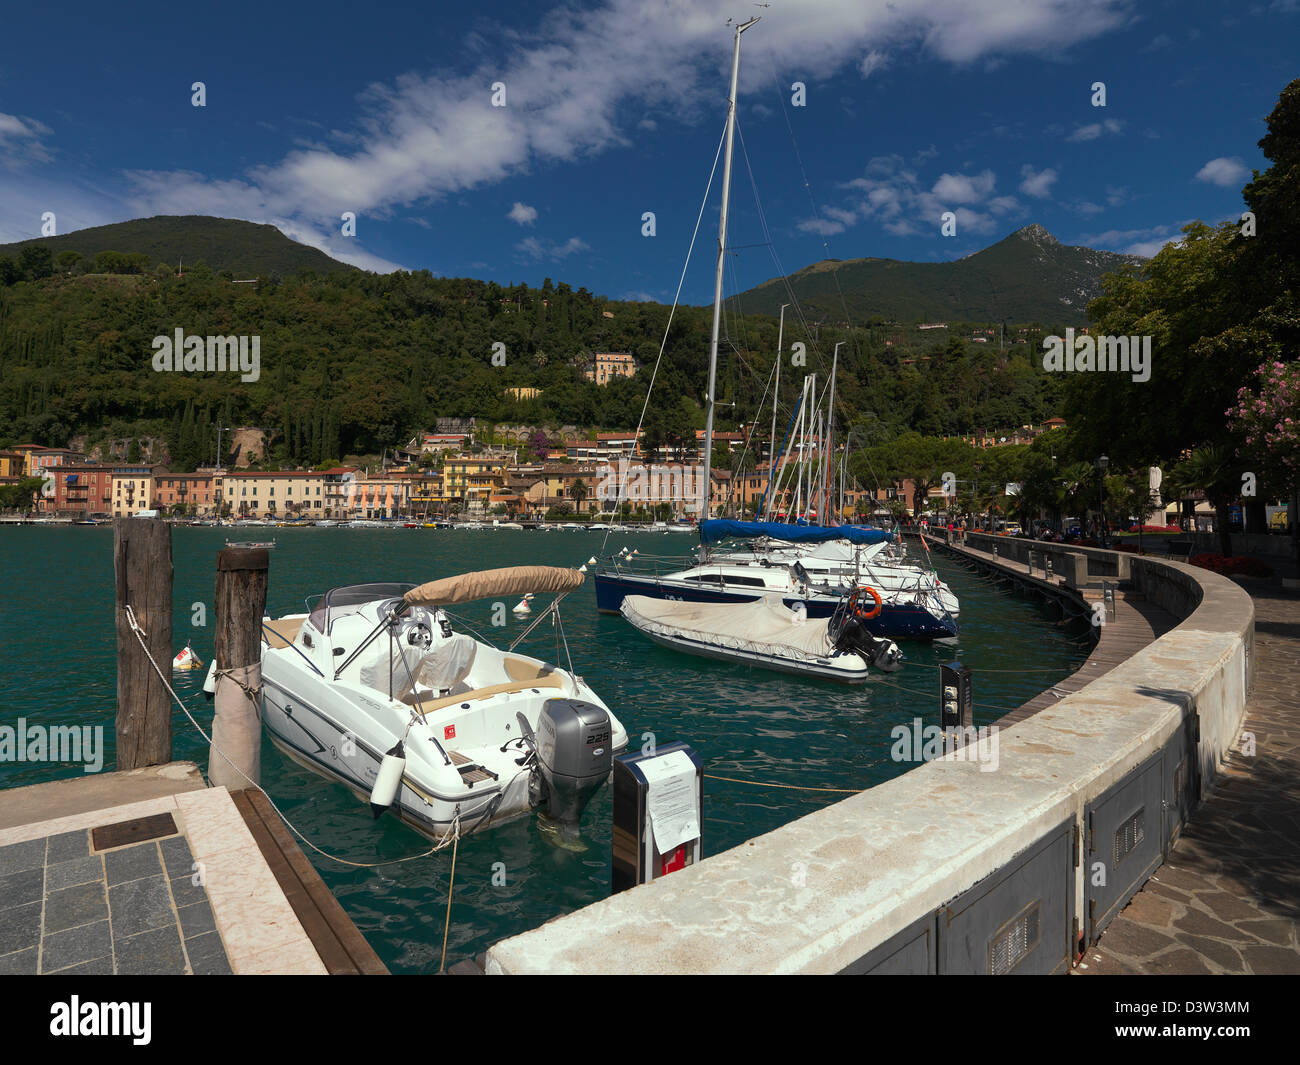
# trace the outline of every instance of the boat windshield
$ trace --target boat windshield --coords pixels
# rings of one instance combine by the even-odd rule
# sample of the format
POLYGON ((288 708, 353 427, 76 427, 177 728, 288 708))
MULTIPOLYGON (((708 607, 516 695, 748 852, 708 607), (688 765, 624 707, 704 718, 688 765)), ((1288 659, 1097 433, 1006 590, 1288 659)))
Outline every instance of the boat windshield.
POLYGON ((359 607, 371 602, 401 597, 417 585, 410 582, 385 582, 346 586, 330 590, 318 601, 309 618, 311 624, 321 633, 328 632, 327 626, 339 617, 356 612, 359 607))

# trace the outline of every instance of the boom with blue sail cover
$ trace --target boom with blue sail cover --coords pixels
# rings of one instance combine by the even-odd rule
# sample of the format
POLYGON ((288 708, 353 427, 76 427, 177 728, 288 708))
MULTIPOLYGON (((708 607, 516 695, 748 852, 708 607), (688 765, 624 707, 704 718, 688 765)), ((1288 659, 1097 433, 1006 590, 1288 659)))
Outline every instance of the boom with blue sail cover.
POLYGON ((818 543, 836 540, 844 540, 861 545, 874 545, 888 541, 892 537, 888 531, 867 527, 847 525, 835 527, 721 519, 712 519, 699 522, 702 543, 708 544, 735 537, 766 537, 793 543, 818 543))

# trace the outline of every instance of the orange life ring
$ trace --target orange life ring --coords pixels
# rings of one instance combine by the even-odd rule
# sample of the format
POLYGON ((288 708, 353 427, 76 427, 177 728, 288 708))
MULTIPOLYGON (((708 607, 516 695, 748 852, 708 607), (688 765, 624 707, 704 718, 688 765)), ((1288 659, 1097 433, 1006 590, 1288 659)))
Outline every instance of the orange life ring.
POLYGON ((851 600, 851 608, 855 616, 861 620, 870 620, 879 615, 882 609, 882 599, 878 592, 869 586, 858 586, 853 589, 851 600), (863 593, 869 594, 874 601, 874 606, 869 612, 864 609, 864 603, 865 597, 863 593))

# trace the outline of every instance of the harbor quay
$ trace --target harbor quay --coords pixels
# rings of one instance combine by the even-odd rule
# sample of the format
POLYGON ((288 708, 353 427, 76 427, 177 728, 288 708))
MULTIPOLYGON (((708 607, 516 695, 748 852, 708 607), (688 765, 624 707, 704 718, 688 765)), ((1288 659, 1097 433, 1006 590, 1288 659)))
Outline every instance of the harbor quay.
MULTIPOLYGON (((1300 962, 1294 910, 1296 854, 1289 795, 1296 723, 1284 680, 1296 658, 1300 597, 1279 582, 1234 581, 1179 561, 989 535, 928 535, 927 546, 1011 594, 1050 601, 1064 618, 1080 614, 1101 618, 1092 651, 1076 671, 983 729, 971 748, 926 759, 900 776, 676 872, 502 940, 452 973, 946 973, 965 972, 1150 973, 1295 972, 1300 962), (980 745, 997 744, 992 761, 980 745)), ((126 974, 384 973, 386 968, 318 875, 274 808, 259 790, 211 786, 197 764, 167 761, 124 771, 88 774, 0 791, 0 970, 11 973, 126 974)))
POLYGON ((1272 584, 1248 593, 1238 582, 1182 563, 1095 549, 1061 550, 1053 576, 1034 577, 1028 552, 1059 547, 1002 537, 946 534, 940 548, 1029 593, 1059 597, 1066 610, 1100 602, 1109 620, 1078 685, 1057 685, 1009 716, 1000 734, 1000 772, 983 773, 978 762, 953 753, 681 871, 496 944, 483 960, 486 973, 903 973, 1300 971, 1292 882, 1296 834, 1288 800, 1298 707, 1280 708, 1277 691, 1296 652, 1300 598, 1272 584), (1270 724, 1267 745, 1242 755, 1243 728, 1257 721, 1270 724), (1256 601, 1268 603, 1267 645, 1256 643, 1256 601), (1178 884, 1177 908, 1148 901, 1161 894, 1164 877, 1178 884), (1243 796, 1258 790, 1267 805, 1258 813, 1243 796), (1222 819, 1251 818, 1241 834, 1222 819), (1156 938, 1147 928, 1162 918, 1170 924, 1156 938), (1235 891, 1242 911, 1225 921, 1235 891), (1212 854, 1212 842, 1231 838, 1231 846, 1212 854))

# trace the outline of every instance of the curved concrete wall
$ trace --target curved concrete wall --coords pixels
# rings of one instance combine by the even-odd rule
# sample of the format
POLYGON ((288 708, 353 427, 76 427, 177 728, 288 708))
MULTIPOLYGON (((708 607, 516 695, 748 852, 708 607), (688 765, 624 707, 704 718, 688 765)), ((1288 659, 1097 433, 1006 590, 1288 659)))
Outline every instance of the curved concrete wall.
MULTIPOLYGON (((955 755, 942 758, 667 877, 617 895, 495 945, 488 953, 488 973, 836 973, 860 961, 892 937, 924 921, 969 888, 1005 869, 1065 823, 1084 824, 1085 807, 1173 743, 1191 713, 1200 716, 1198 751, 1203 785, 1212 780, 1244 717, 1254 610, 1247 594, 1223 577, 1185 565, 1145 559, 1134 562, 1134 579, 1157 601, 1186 608, 1181 624, 1100 679, 998 735, 998 769, 955 755)), ((1073 914, 1083 910, 1085 861, 1073 871, 1073 914)))

